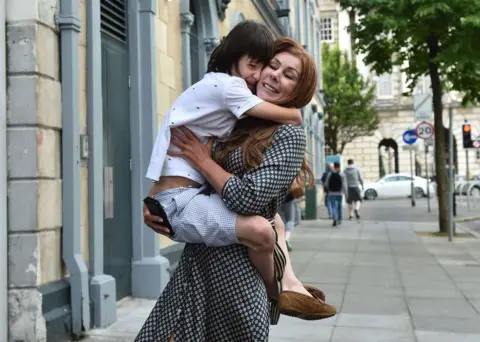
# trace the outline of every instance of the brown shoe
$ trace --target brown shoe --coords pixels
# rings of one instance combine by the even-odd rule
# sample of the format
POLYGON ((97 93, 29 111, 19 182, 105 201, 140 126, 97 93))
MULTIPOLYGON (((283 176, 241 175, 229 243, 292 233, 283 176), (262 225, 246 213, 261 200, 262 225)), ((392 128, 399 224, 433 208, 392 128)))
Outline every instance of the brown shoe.
POLYGON ((324 302, 326 301, 326 297, 324 292, 319 289, 312 286, 306 285, 304 285, 304 288, 314 297, 319 299, 324 302))
POLYGON ((336 315, 336 308, 328 304, 317 298, 307 296, 297 292, 287 291, 282 291, 278 299, 278 308, 280 313, 286 315, 306 320, 318 320, 328 318, 336 315))

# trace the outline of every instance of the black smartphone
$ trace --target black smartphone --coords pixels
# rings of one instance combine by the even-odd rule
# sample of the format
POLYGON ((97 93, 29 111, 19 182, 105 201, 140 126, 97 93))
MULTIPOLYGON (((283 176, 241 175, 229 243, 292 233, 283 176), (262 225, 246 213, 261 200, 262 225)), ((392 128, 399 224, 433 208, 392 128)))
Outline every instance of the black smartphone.
POLYGON ((173 229, 162 206, 161 205, 156 199, 149 197, 147 197, 143 200, 148 209, 151 214, 162 218, 164 220, 163 221, 162 225, 168 228, 171 235, 172 233, 173 235, 173 229))

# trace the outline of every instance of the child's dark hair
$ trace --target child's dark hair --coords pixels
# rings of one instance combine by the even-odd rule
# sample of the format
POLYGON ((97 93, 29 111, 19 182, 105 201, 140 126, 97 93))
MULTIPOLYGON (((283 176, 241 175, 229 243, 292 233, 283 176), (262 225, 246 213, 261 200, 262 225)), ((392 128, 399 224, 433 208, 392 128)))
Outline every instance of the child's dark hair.
POLYGON ((259 63, 268 64, 273 56, 274 48, 274 35, 267 26, 261 23, 250 20, 245 20, 236 25, 229 33, 226 37, 222 38, 220 45, 213 50, 208 65, 207 72, 219 72, 231 74, 232 65, 237 67, 241 58, 246 55, 253 59, 259 63))

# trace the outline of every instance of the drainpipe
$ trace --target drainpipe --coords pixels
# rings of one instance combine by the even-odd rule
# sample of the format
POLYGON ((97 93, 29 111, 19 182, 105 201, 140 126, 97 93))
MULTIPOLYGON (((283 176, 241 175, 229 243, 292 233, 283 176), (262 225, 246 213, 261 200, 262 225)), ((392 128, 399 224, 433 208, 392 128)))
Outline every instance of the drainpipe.
POLYGON ((7 278, 8 274, 7 269, 8 250, 7 245, 7 166, 6 137, 6 51, 5 31, 6 23, 5 17, 6 9, 6 5, 5 0, 0 0, 0 341, 7 341, 8 329, 8 297, 7 278))
POLYGON ((90 326, 88 271, 81 253, 80 228, 80 152, 79 83, 79 36, 81 25, 78 11, 79 7, 78 0, 60 0, 60 12, 56 20, 60 30, 61 48, 62 102, 62 171, 63 177, 62 197, 63 213, 62 256, 70 276, 72 327, 72 335, 79 338, 90 326))
POLYGON ((93 306, 93 321, 95 327, 105 327, 116 321, 116 282, 112 276, 103 274, 104 270, 104 215, 103 196, 104 192, 103 173, 103 134, 102 83, 101 25, 100 0, 91 0, 86 2, 87 10, 87 118, 88 145, 90 150, 88 162, 88 201, 89 243, 90 289, 93 306))

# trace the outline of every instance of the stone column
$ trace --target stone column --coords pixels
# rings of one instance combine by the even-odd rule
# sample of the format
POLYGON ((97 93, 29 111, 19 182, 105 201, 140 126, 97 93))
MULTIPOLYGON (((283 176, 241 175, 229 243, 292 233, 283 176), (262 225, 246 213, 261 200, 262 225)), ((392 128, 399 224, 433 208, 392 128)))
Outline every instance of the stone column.
POLYGON ((60 146, 62 121, 61 116, 61 94, 59 68, 59 43, 55 21, 55 13, 59 1, 34 0, 30 1, 7 0, 6 26, 8 103, 7 108, 8 198, 8 218, 9 288, 8 292, 9 308, 9 341, 47 341, 45 320, 42 314, 42 297, 37 286, 63 278, 63 269, 61 255, 62 193, 60 160, 61 150, 60 146))
POLYGON ((191 77, 190 40, 190 31, 195 19, 193 14, 189 12, 185 12, 180 14, 181 31, 182 43, 182 62, 183 66, 182 71, 182 75, 183 89, 186 89, 192 85, 191 77))
POLYGON ((136 147, 133 151, 137 158, 132 158, 132 171, 135 177, 132 186, 132 207, 134 211, 132 216, 133 228, 133 234, 137 236, 133 243, 132 280, 132 295, 138 297, 157 299, 169 280, 169 261, 160 255, 159 239, 157 234, 143 224, 143 216, 141 216, 142 200, 148 192, 151 182, 146 179, 145 175, 149 162, 150 153, 157 130, 156 107, 156 62, 155 39, 155 14, 157 1, 153 0, 140 0, 133 9, 131 27, 135 25, 136 30, 130 34, 130 42, 136 55, 132 60, 132 85, 137 91, 132 93, 132 105, 138 104, 137 108, 130 113, 135 124, 131 132, 132 145, 136 147))

